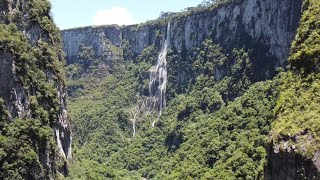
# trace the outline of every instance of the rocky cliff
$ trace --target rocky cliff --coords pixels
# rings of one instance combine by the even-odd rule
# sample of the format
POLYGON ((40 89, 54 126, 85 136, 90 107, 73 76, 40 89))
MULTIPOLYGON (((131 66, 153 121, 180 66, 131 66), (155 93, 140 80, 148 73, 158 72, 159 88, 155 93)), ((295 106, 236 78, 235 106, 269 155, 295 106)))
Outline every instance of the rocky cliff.
POLYGON ((66 96, 62 66, 64 59, 62 55, 59 32, 53 22, 50 12, 51 5, 48 1, 30 0, 3 0, 0 3, 0 88, 1 111, 0 118, 1 122, 0 129, 1 134, 0 139, 0 179, 7 179, 19 178, 28 179, 52 179, 59 173, 67 174, 67 159, 71 159, 71 134, 67 115, 66 102, 66 96), (15 144, 11 146, 10 142, 15 144))
POLYGON ((145 24, 121 27, 114 26, 89 27, 66 30, 62 31, 64 49, 68 63, 73 62, 78 52, 81 43, 92 45, 98 53, 102 52, 104 47, 100 38, 107 38, 115 45, 119 47, 126 41, 130 44, 132 52, 139 55, 147 46, 154 44, 160 44, 161 39, 159 35, 165 33, 167 24, 170 20, 171 26, 171 45, 179 51, 184 48, 188 50, 199 45, 206 38, 211 37, 218 43, 231 48, 230 44, 234 43, 239 44, 260 44, 264 49, 269 58, 274 57, 277 59, 276 66, 284 66, 289 54, 289 49, 299 23, 302 0, 295 1, 291 0, 280 1, 276 0, 258 0, 248 0, 235 3, 229 3, 216 8, 190 14, 182 15, 166 21, 166 23, 160 21, 155 22, 151 25, 145 24))
POLYGON ((305 179, 312 180, 319 179, 320 175, 319 172, 319 154, 317 153, 313 159, 309 159, 296 152, 293 150, 286 151, 284 152, 280 152, 274 149, 270 149, 270 153, 268 159, 269 160, 268 165, 265 170, 265 174, 264 178, 267 180, 283 180, 281 179, 294 180, 305 179))

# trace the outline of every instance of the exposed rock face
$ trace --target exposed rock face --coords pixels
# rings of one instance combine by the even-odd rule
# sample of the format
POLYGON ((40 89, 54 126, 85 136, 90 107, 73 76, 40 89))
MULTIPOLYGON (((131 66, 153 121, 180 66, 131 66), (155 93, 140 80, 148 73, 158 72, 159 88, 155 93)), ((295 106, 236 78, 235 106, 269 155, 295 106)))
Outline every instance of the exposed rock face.
MULTIPOLYGON (((268 56, 275 56, 277 60, 276 66, 284 66, 289 54, 290 45, 294 37, 300 19, 302 0, 286 0, 282 1, 276 0, 245 0, 240 3, 231 3, 207 12, 196 13, 192 15, 184 17, 180 17, 172 19, 171 38, 171 45, 179 51, 183 49, 189 50, 198 45, 206 38, 211 37, 224 46, 229 46, 233 43, 237 44, 241 44, 245 43, 265 46, 268 56)), ((128 41, 134 54, 139 54, 146 47, 152 44, 156 44, 160 45, 161 38, 159 38, 159 34, 165 34, 166 28, 166 24, 158 24, 153 25, 131 26, 119 27, 115 26, 99 27, 89 27, 62 31, 63 41, 68 63, 72 62, 76 56, 81 43, 92 45, 98 52, 102 52, 103 47, 99 38, 106 37, 115 45, 119 47, 124 41, 128 41)))
POLYGON ((72 151, 71 147, 72 139, 69 121, 67 114, 66 94, 64 85, 58 85, 60 86, 56 86, 57 92, 58 90, 58 95, 60 103, 58 118, 56 122, 53 127, 56 140, 60 153, 64 158, 68 159, 68 160, 72 158, 72 151))
POLYGON ((267 180, 301 180, 299 179, 315 180, 320 178, 320 174, 319 167, 317 167, 319 160, 317 159, 319 155, 316 155, 314 159, 312 160, 308 159, 299 154, 294 152, 295 151, 287 152, 276 152, 276 154, 274 149, 271 149, 269 154, 268 157, 268 165, 266 168, 265 173, 265 177, 263 177, 267 180))
POLYGON ((174 42, 175 47, 181 47, 183 39, 185 41, 185 45, 187 49, 198 44, 204 37, 208 37, 210 35, 218 42, 228 46, 233 42, 238 43, 245 43, 242 41, 252 41, 252 43, 259 43, 268 47, 268 52, 277 58, 279 64, 283 64, 287 59, 289 54, 289 49, 297 28, 300 17, 300 12, 302 1, 300 0, 296 1, 290 0, 281 1, 275 0, 246 0, 239 4, 233 3, 229 5, 225 5, 213 11, 202 14, 196 14, 192 16, 189 16, 180 24, 174 19, 174 26, 184 26, 183 30, 181 34, 175 33, 175 39, 181 39, 174 42))
MULTIPOLYGON (((41 170, 35 168, 35 172, 39 171, 38 173, 43 175, 42 169, 49 170, 44 173, 50 173, 51 179, 59 171, 65 174, 66 173, 66 161, 72 157, 71 152, 71 144, 72 138, 67 115, 65 86, 62 78, 58 77, 58 73, 48 67, 48 63, 43 67, 39 67, 43 73, 48 83, 54 89, 54 93, 56 96, 58 107, 54 105, 56 102, 40 102, 40 106, 42 106, 49 112, 56 107, 57 111, 50 117, 50 125, 57 144, 58 153, 49 148, 50 147, 49 143, 45 146, 39 148, 44 148, 44 150, 38 153, 38 158, 42 166, 41 170), (55 161, 62 158, 65 165, 57 165, 55 161)), ((4 100, 5 107, 8 112, 8 121, 12 122, 16 119, 33 119, 36 113, 32 110, 30 97, 33 96, 35 97, 39 91, 46 91, 40 87, 40 86, 23 82, 21 77, 26 74, 18 74, 17 65, 18 56, 15 56, 12 52, 7 50, 5 45, 1 44, 0 49, 0 98, 4 100)), ((58 41, 59 37, 55 37, 46 29, 44 29, 37 19, 32 19, 30 12, 30 8, 33 8, 31 4, 34 1, 22 0, 5 0, 0 2, 0 23, 6 25, 10 23, 14 24, 23 35, 27 42, 33 49, 38 48, 40 49, 40 43, 45 42, 50 48, 54 49, 54 57, 58 59, 56 63, 62 63, 63 60, 61 51, 59 51, 60 45, 58 41)), ((46 1, 43 1, 39 8, 43 8, 45 10, 39 18, 47 19, 48 22, 52 23, 49 13, 50 7, 46 1)), ((37 61, 45 61, 43 59, 37 61)))
POLYGON ((30 116, 29 110, 30 110, 29 106, 28 97, 27 97, 23 88, 16 75, 14 60, 14 59, 10 53, 3 53, 3 51, 0 55, 0 83, 1 81, 0 88, 0 97, 1 97, 5 100, 7 109, 9 110, 10 114, 10 119, 17 117, 18 118, 22 118, 26 116, 30 116))
POLYGON ((104 44, 104 39, 108 39, 109 40, 115 45, 120 48, 122 42, 121 41, 121 32, 119 28, 120 27, 116 27, 110 26, 111 27, 99 28, 88 28, 90 27, 83 28, 67 31, 62 31, 63 39, 64 51, 66 54, 66 58, 69 64, 74 62, 79 52, 80 45, 82 44, 86 45, 90 45, 98 55, 102 55, 103 52, 105 52, 106 47, 104 44))
POLYGON ((280 180, 284 179, 291 180, 306 179, 311 180, 316 179, 320 179, 320 151, 316 149, 314 154, 310 156, 310 152, 314 150, 314 147, 317 142, 315 140, 313 135, 306 129, 305 130, 295 135, 290 135, 277 139, 272 139, 274 141, 268 150, 268 154, 267 158, 268 160, 268 164, 265 169, 265 179, 269 180, 280 180))

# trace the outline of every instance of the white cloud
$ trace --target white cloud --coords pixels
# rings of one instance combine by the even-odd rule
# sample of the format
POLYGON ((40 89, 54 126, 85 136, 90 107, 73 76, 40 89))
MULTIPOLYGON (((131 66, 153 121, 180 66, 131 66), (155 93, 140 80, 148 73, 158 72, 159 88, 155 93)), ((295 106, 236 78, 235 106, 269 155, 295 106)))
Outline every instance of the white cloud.
POLYGON ((115 6, 110 9, 102 10, 97 11, 94 17, 93 18, 93 25, 105 25, 109 24, 128 25, 137 23, 130 12, 127 9, 120 7, 115 6))

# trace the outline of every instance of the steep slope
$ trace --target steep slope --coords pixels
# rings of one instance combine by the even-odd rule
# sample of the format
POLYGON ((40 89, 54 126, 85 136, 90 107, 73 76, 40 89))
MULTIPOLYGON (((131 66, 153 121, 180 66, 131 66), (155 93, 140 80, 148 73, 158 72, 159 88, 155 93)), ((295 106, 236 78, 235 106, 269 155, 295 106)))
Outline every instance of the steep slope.
POLYGON ((50 14, 50 2, 41 0, 12 0, 14 1, 2 0, 0 6, 0 93, 0 179, 51 179, 56 178, 58 172, 65 174, 67 173, 67 159, 71 158, 71 135, 67 116, 66 101, 63 66, 63 59, 61 47, 59 31, 54 24, 50 14))
POLYGON ((319 107, 320 99, 319 92, 320 84, 319 69, 320 47, 320 22, 318 17, 320 12, 320 2, 315 0, 306 0, 302 6, 303 13, 297 33, 291 49, 291 54, 289 60, 291 66, 290 70, 284 77, 279 88, 281 92, 275 109, 276 119, 272 126, 272 147, 270 150, 270 162, 269 166, 270 170, 270 179, 294 179, 306 177, 308 179, 317 179, 320 177, 319 134, 319 129, 320 111, 319 107))
MULTIPOLYGON (((219 1, 209 7, 178 13, 168 18, 132 26, 108 26, 77 28, 63 31, 62 35, 68 64, 67 68, 71 115, 75 119, 73 126, 75 137, 76 158, 72 168, 71 179, 87 178, 136 179, 146 178, 151 179, 285 179, 318 178, 317 143, 317 95, 316 66, 308 63, 317 63, 317 38, 316 1, 305 1, 303 6, 301 0, 266 0, 262 1, 246 0, 237 1, 219 1), (150 74, 164 45, 166 39, 170 41, 166 57, 168 82, 166 88, 167 105, 158 120, 156 111, 147 104, 150 97, 150 74), (292 117, 298 117, 302 105, 310 98, 315 99, 305 110, 311 114, 292 121, 292 117), (306 143, 300 147, 311 154, 293 150, 291 145, 297 146, 301 142, 306 143), (303 137, 292 144, 291 140, 300 135, 303 137), (302 77, 311 72, 311 78, 302 77), (306 125, 302 123, 305 118, 309 119, 306 125), (298 28, 296 39, 291 46, 298 28), (156 120, 155 127, 150 126, 156 120), (305 132, 303 127, 309 127, 305 132), (301 95, 296 97, 295 92, 301 95)), ((163 81, 159 78, 155 84, 163 81)))

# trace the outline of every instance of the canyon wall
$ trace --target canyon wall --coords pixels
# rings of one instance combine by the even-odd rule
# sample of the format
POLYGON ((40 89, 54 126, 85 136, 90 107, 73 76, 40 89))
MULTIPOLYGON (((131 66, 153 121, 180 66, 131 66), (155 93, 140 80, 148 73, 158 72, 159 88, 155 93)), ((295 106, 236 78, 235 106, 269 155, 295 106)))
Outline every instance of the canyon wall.
POLYGON ((58 173, 67 174, 67 160, 72 158, 71 149, 71 142, 72 140, 67 111, 65 85, 63 71, 63 67, 64 59, 62 55, 60 34, 58 29, 54 24, 50 12, 51 4, 47 1, 11 0, 9 1, 0 1, 0 21, 1 25, 0 38, 0 92, 1 108, 4 113, 0 114, 1 123, 0 130, 2 136, 8 138, 10 142, 16 137, 16 149, 12 149, 2 144, 7 154, 1 158, 1 163, 6 162, 10 165, 0 167, 0 178, 15 178, 31 179, 35 178, 50 179, 54 178, 58 173), (25 152, 27 157, 27 149, 31 147, 29 154, 32 153, 38 154, 32 160, 24 162, 21 153, 25 152), (19 169, 21 167, 33 169, 24 171, 20 170, 18 174, 11 174, 11 171, 19 169), (9 132, 11 127, 18 126, 14 131, 15 135, 9 132), (19 154, 15 152, 19 147, 25 150, 20 150, 19 154), (21 165, 21 161, 28 164, 21 165), (33 130, 26 130, 29 128, 33 128, 33 130), (33 124, 29 127, 28 123, 33 124), (30 136, 31 139, 25 139, 30 136), (17 124, 21 122, 21 126, 17 124))

